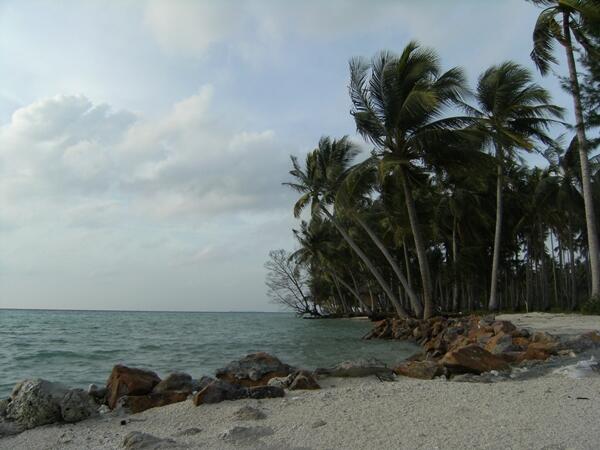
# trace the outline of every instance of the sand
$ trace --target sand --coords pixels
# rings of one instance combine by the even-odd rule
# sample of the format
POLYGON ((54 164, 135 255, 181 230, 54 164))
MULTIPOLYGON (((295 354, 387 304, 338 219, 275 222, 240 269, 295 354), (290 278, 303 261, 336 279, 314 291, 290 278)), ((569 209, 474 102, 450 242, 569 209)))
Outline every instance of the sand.
MULTIPOLYGON (((70 425, 53 425, 30 430, 15 437, 0 439, 0 449, 98 449, 121 448, 125 435, 132 431, 141 431, 163 438, 172 438, 180 445, 189 448, 220 449, 248 448, 277 449, 381 449, 395 448, 458 449, 467 448, 504 449, 597 449, 600 445, 600 375, 574 380, 561 371, 536 378, 487 384, 454 382, 442 380, 424 381, 402 378, 394 382, 381 382, 377 378, 347 379, 329 378, 320 380, 323 390, 289 392, 284 399, 244 400, 196 407, 189 401, 151 410, 125 418, 109 415, 70 425), (259 435, 245 440, 227 441, 221 434, 235 426, 251 427, 259 435), (238 420, 234 413, 246 404, 255 407, 267 414, 263 420, 238 420), (192 435, 178 435, 182 430, 199 427, 200 432, 192 435)), ((543 323, 547 330, 555 329, 581 332, 600 327, 600 322, 591 320, 578 328, 576 316, 541 317, 529 314, 522 317, 524 324, 543 323)), ((512 315, 510 319, 518 323, 517 316, 512 315)))
POLYGON ((517 327, 540 331, 545 331, 552 334, 567 336, 571 336, 594 330, 600 330, 600 316, 589 316, 577 314, 554 314, 534 312, 523 314, 510 314, 498 315, 496 319, 503 320, 507 320, 513 322, 517 327))

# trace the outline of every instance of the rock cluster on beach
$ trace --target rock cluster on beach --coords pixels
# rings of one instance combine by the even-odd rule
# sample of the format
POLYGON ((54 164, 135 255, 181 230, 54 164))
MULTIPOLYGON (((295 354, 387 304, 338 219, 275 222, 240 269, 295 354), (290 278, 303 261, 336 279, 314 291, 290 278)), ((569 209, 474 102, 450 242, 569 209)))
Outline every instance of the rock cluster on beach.
POLYGON ((423 352, 408 359, 394 369, 396 374, 421 379, 432 379, 437 376, 452 376, 460 374, 478 374, 494 371, 508 371, 511 365, 518 364, 533 360, 542 361, 554 355, 566 355, 574 350, 579 351, 600 342, 600 335, 594 332, 585 334, 569 342, 563 342, 556 337, 544 332, 531 333, 524 329, 518 329, 512 322, 495 320, 493 316, 471 316, 457 318, 435 317, 428 320, 404 319, 387 319, 377 322, 372 331, 366 335, 364 339, 393 339, 413 341, 421 345, 423 352))
MULTIPOLYGON (((145 410, 191 399, 195 405, 218 403, 226 400, 276 398, 285 396, 285 389, 320 389, 313 372, 305 370, 298 370, 282 362, 277 358, 266 353, 254 353, 235 361, 218 370, 215 378, 205 376, 197 380, 184 373, 172 373, 162 379, 153 371, 121 365, 114 366, 104 388, 92 384, 87 392, 80 389, 69 389, 61 384, 39 379, 21 381, 16 385, 9 399, 0 401, 0 437, 18 433, 26 429, 58 422, 78 422, 103 412, 118 411, 136 414, 145 410), (279 385, 273 380, 280 380, 279 385)), ((147 442, 147 436, 131 436, 128 448, 135 448, 141 442, 147 442)))

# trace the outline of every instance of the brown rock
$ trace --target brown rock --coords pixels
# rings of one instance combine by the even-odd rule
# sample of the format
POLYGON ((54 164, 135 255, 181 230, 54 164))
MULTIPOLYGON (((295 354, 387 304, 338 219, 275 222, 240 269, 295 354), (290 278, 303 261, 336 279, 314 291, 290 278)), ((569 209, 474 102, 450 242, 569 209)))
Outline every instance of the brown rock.
POLYGON ((498 354, 503 353, 512 349, 513 339, 509 334, 505 334, 502 330, 498 333, 489 340, 485 346, 485 350, 486 350, 493 354, 498 354))
POLYGON ((133 413, 138 413, 151 408, 165 406, 174 403, 185 401, 190 393, 183 391, 170 391, 162 393, 151 393, 147 395, 140 395, 126 396, 122 405, 133 413))
POLYGON ((543 343, 552 344, 557 342, 557 339, 553 336, 548 333, 544 332, 534 332, 531 338, 531 342, 536 343, 543 343))
POLYGON ((530 343, 529 339, 528 339, 524 337, 514 337, 513 336, 512 341, 513 346, 521 348, 526 348, 530 343))
POLYGON ((534 342, 529 345, 525 351, 521 360, 521 361, 528 360, 546 360, 551 356, 557 353, 558 349, 558 345, 556 343, 534 342))
POLYGON ((157 384, 153 389, 153 393, 162 393, 171 391, 175 391, 186 392, 189 394, 194 390, 195 384, 192 378, 189 374, 176 372, 170 374, 164 379, 157 384))
POLYGON ((293 370, 291 366, 283 363, 276 357, 266 353, 261 352, 248 355, 240 360, 233 361, 224 368, 217 370, 216 375, 217 378, 232 384, 236 384, 247 387, 260 386, 266 385, 271 378, 278 377, 284 377, 290 374, 293 370))
POLYGON ((112 409, 116 406, 118 399, 123 396, 138 395, 142 395, 149 394, 157 384, 161 381, 157 374, 151 371, 137 368, 131 368, 121 365, 117 365, 113 367, 107 383, 107 396, 108 406, 112 409))
POLYGON ((442 371, 440 366, 434 361, 427 360, 425 361, 408 361, 403 363, 394 369, 394 372, 399 375, 418 379, 431 380, 436 376, 441 374, 442 371))
POLYGON ((478 374, 494 370, 504 371, 509 369, 507 362, 499 356, 495 355, 476 345, 469 345, 446 353, 442 359, 441 364, 448 368, 452 373, 474 373, 478 374))
POLYGON ((300 370, 292 374, 293 380, 289 386, 289 390, 309 390, 320 389, 320 386, 311 372, 304 370, 300 370))
POLYGON ((219 380, 218 380, 209 384, 194 395, 193 400, 194 405, 219 403, 225 400, 235 400, 249 397, 248 396, 248 389, 219 380))

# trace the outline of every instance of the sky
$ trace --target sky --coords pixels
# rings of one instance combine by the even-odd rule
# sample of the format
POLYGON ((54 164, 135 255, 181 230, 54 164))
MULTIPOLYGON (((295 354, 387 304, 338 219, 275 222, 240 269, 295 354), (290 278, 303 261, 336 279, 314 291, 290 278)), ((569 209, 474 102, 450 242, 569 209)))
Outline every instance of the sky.
MULTIPOLYGON (((539 10, 522 0, 376 0, 286 0, 163 0, 62 1, 0 0, 0 308, 240 311, 278 310, 267 300, 263 265, 270 249, 295 247, 291 231, 297 224, 291 213, 295 194, 280 184, 288 179, 289 154, 301 156, 313 149, 321 136, 355 135, 348 93, 348 60, 355 56, 371 57, 380 50, 400 51, 412 38, 438 51, 444 67, 463 66, 473 86, 479 74, 489 66, 510 59, 534 69, 530 60, 531 32, 539 10)), ((571 102, 553 77, 536 78, 552 92, 556 103, 568 107, 571 102)))

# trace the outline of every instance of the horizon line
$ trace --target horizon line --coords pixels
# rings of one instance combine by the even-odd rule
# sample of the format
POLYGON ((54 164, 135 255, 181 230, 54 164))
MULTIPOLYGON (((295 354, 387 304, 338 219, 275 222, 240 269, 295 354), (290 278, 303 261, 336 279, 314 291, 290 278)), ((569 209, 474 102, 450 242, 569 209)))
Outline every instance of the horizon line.
POLYGON ((169 313, 277 313, 275 314, 286 313, 286 311, 270 311, 248 310, 242 310, 238 311, 232 310, 227 311, 203 310, 146 310, 124 309, 125 310, 117 309, 81 309, 59 308, 20 308, 0 307, 0 310, 19 311, 54 311, 77 312, 129 312, 152 313, 156 312, 169 313))

